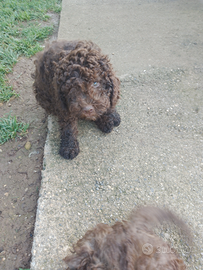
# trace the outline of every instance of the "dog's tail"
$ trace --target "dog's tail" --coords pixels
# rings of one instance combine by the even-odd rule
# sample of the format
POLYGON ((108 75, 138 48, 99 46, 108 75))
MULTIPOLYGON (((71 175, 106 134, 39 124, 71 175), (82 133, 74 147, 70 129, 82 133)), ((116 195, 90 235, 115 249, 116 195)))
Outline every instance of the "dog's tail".
POLYGON ((190 243, 192 242, 192 238, 190 230, 186 223, 180 218, 178 216, 168 209, 163 209, 153 206, 142 206, 135 209, 131 212, 131 213, 129 217, 129 222, 135 224, 136 228, 143 230, 147 232, 151 231, 154 228, 164 223, 165 222, 169 223, 174 224, 180 228, 183 235, 186 236, 188 242, 188 239, 190 243))

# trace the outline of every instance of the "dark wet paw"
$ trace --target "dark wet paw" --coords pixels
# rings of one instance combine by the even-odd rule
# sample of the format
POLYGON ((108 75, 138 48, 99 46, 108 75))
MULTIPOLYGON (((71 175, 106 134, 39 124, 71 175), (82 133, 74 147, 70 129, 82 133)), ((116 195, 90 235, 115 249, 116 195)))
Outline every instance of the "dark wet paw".
POLYGON ((115 128, 116 127, 120 125, 121 121, 120 115, 116 112, 115 111, 112 115, 115 128))
POLYGON ((108 118, 108 121, 104 121, 103 119, 100 119, 96 121, 96 123, 98 127, 101 131, 105 133, 109 133, 113 130, 114 124, 113 119, 109 120, 108 118))
POLYGON ((67 143, 64 145, 62 142, 61 145, 59 152, 59 153, 63 158, 68 159, 73 159, 78 155, 80 150, 79 149, 79 145, 77 141, 73 141, 75 142, 67 143))
POLYGON ((104 123, 102 124, 104 125, 100 126, 100 130, 105 133, 110 133, 113 129, 114 125, 113 122, 106 122, 108 123, 104 123))
POLYGON ((109 114, 105 114, 100 118, 96 121, 96 123, 98 127, 102 132, 106 133, 110 133, 113 129, 115 127, 119 126, 119 125, 121 121, 120 116, 117 112, 113 112, 109 114))

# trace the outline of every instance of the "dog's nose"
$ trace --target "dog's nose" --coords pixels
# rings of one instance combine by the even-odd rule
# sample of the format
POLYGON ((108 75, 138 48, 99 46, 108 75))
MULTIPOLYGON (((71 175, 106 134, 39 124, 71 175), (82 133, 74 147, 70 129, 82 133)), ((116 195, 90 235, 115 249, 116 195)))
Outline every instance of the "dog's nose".
POLYGON ((87 105, 84 109, 85 112, 88 113, 93 113, 94 110, 93 106, 89 105, 87 105))

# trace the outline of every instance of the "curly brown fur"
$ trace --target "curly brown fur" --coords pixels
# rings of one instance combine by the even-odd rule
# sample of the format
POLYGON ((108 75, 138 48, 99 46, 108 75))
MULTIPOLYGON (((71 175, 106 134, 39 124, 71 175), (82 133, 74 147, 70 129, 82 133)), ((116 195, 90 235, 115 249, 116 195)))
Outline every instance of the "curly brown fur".
POLYGON ((61 130, 61 139, 60 154, 67 159, 72 159, 78 155, 79 151, 79 145, 77 139, 77 123, 78 119, 85 119, 95 121, 97 125, 103 132, 107 133, 111 132, 114 127, 120 125, 120 117, 115 108, 117 102, 119 98, 119 80, 115 75, 109 60, 107 56, 102 54, 100 48, 92 42, 82 41, 59 41, 53 43, 42 52, 37 55, 37 60, 35 61, 36 69, 35 75, 34 90, 38 103, 45 109, 48 114, 57 115, 61 130))
POLYGON ((105 224, 98 224, 94 229, 87 231, 83 238, 78 241, 73 247, 72 255, 67 256, 64 260, 68 265, 67 270, 88 270, 92 269, 97 270, 101 269, 110 270, 175 270, 182 270, 186 269, 184 262, 170 245, 164 241, 152 232, 153 227, 165 221, 173 221, 178 225, 189 235, 188 229, 184 222, 179 219, 178 217, 168 210, 164 210, 151 206, 146 207, 142 207, 137 210, 134 210, 127 221, 117 222, 112 226, 105 224), (143 245, 147 244, 146 249, 143 249, 143 245), (153 249, 148 248, 153 247, 153 249))

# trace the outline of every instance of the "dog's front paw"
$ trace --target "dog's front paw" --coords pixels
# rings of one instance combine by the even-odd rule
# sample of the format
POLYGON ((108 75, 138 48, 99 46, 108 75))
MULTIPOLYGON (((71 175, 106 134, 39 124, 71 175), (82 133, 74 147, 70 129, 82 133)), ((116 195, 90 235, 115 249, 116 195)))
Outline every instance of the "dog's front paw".
POLYGON ((115 128, 116 127, 120 125, 121 121, 120 115, 116 112, 112 113, 112 115, 115 128))
POLYGON ((114 124, 113 120, 105 122, 101 121, 97 121, 96 123, 98 127, 101 131, 105 133, 109 133, 113 130, 114 124))
POLYGON ((120 122, 121 122, 120 115, 115 111, 114 111, 110 113, 107 113, 103 115, 97 120, 96 119, 96 123, 98 127, 102 132, 106 133, 110 133, 113 129, 115 127, 119 126, 120 122))
POLYGON ((67 142, 62 141, 61 144, 60 148, 59 153, 63 158, 68 159, 73 159, 78 155, 80 150, 79 149, 79 144, 77 140, 75 141, 70 142, 65 141, 67 142))

